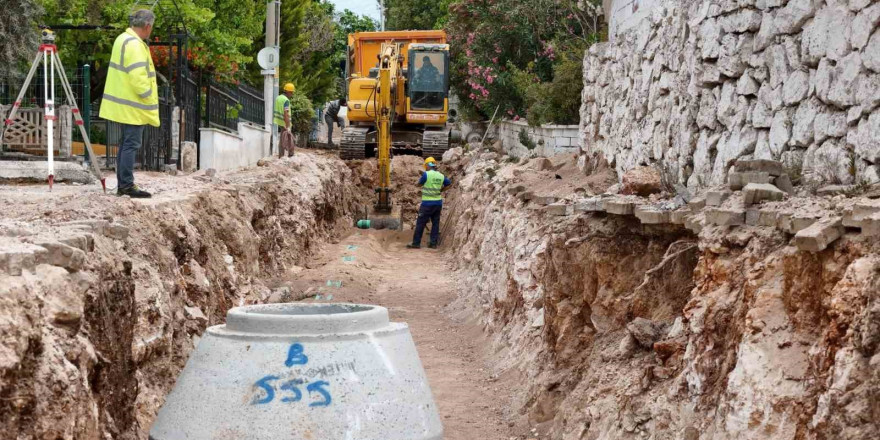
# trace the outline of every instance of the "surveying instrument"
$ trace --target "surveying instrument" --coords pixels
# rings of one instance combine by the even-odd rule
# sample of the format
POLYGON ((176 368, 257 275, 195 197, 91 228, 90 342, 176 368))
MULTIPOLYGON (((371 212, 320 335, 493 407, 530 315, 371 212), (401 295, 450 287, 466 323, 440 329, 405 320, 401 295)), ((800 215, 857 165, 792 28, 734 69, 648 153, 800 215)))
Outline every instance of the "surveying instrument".
POLYGON ((30 70, 5 122, 4 127, 0 135, 0 146, 9 127, 14 124, 14 119, 20 107, 21 102, 32 79, 42 60, 43 72, 43 86, 45 98, 44 117, 47 128, 48 183, 51 192, 54 181, 54 124, 57 119, 55 111, 55 74, 57 70, 62 88, 72 112, 76 124, 79 128, 87 151, 89 163, 92 172, 101 183, 103 189, 106 194, 106 182, 98 167, 88 134, 85 129, 84 123, 62 64, 58 56, 58 51, 55 42, 55 34, 51 29, 43 28, 41 43, 30 70))

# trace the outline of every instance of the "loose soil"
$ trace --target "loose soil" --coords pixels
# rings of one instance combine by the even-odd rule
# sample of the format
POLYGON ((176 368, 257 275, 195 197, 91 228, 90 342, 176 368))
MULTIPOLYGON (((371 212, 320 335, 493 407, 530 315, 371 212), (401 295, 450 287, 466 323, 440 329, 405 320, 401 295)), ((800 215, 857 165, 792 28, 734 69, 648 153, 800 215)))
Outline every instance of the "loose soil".
POLYGON ((290 289, 290 296, 310 302, 340 302, 377 304, 388 308, 393 321, 408 323, 440 412, 446 440, 507 440, 516 432, 528 429, 512 422, 516 417, 508 406, 514 377, 497 378, 489 366, 486 336, 475 323, 455 319, 449 305, 457 296, 457 281, 445 262, 447 258, 442 252, 428 249, 410 250, 404 246, 411 241, 412 230, 396 231, 353 231, 335 244, 330 245, 306 268, 294 268, 284 276, 271 280, 276 292, 269 302, 282 302, 288 300, 285 287, 290 289))

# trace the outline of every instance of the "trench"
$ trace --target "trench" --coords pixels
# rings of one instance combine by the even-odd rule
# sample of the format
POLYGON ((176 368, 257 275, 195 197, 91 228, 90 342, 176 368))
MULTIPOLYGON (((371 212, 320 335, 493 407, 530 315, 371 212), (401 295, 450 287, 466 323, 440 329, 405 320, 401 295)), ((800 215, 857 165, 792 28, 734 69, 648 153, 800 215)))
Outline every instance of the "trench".
MULTIPOLYGON (((128 231, 123 239, 107 225, 84 228, 89 259, 78 271, 42 264, 19 276, 4 276, 0 311, 6 319, 0 361, 0 430, 20 438, 145 438, 158 409, 206 327, 223 323, 227 309, 238 305, 294 301, 371 303, 389 307, 392 320, 408 322, 444 422, 445 439, 595 439, 660 437, 679 438, 834 438, 833 432, 846 432, 846 438, 871 438, 878 430, 880 377, 877 372, 880 261, 874 244, 846 238, 825 252, 810 254, 791 249, 786 236, 761 230, 709 229, 697 235, 679 226, 645 226, 633 217, 589 213, 553 217, 508 189, 523 184, 538 191, 603 192, 609 179, 577 173, 561 158, 549 174, 525 164, 472 153, 443 165, 457 183, 447 195, 443 244, 439 250, 406 250, 411 231, 363 231, 352 228, 354 216, 371 198, 371 161, 345 163, 322 154, 306 154, 214 179, 182 195, 170 195, 147 204, 100 199, 98 216, 128 231)), ((395 161, 395 190, 410 225, 416 211, 418 159, 403 157, 395 161)), ((70 226, 50 223, 40 234, 70 226)))

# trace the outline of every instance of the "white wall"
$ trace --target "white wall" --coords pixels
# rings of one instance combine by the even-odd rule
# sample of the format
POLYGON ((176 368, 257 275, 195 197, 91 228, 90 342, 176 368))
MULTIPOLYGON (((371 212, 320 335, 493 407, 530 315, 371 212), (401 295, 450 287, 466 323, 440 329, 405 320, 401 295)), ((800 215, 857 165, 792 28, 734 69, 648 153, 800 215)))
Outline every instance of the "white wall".
POLYGON ((268 144, 269 132, 263 128, 246 123, 239 123, 239 134, 212 128, 204 128, 200 129, 201 140, 200 145, 200 169, 206 169, 213 168, 217 170, 227 170, 256 165, 258 160, 270 155, 268 144))
POLYGON ((498 125, 497 137, 501 139, 504 150, 509 154, 516 157, 524 157, 533 154, 539 156, 549 157, 557 154, 576 153, 580 152, 579 131, 579 125, 545 125, 538 127, 530 127, 526 121, 501 121, 498 125), (537 146, 534 150, 530 151, 520 143, 520 133, 523 129, 537 146))

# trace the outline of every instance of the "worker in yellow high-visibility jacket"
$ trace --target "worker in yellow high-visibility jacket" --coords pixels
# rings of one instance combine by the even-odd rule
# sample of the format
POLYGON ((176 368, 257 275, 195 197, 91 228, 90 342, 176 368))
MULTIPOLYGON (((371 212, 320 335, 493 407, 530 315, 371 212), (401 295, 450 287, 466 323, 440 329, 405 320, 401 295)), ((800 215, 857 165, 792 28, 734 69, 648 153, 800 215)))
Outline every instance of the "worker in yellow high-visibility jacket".
POLYGON ((116 38, 113 48, 103 97, 100 107, 100 117, 121 124, 122 136, 117 155, 117 195, 127 195, 134 198, 148 198, 152 196, 134 184, 133 169, 137 152, 142 143, 144 130, 147 124, 156 127, 160 126, 158 93, 155 67, 146 41, 150 37, 156 17, 150 10, 137 10, 129 16, 130 27, 116 38))

